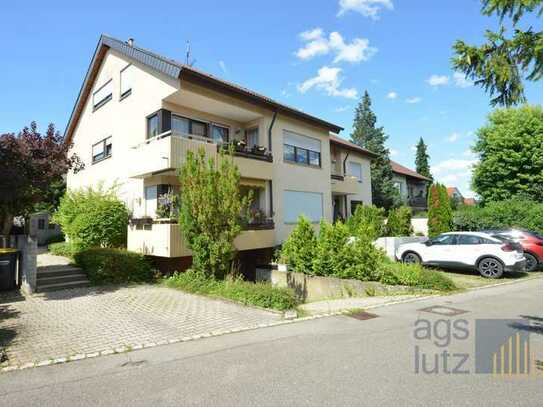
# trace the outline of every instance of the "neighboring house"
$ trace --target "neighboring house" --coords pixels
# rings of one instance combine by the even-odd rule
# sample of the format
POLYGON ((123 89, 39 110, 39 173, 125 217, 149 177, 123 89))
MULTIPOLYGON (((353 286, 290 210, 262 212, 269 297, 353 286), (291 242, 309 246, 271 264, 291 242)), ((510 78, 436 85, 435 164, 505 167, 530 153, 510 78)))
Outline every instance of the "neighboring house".
POLYGON ((30 218, 30 234, 36 236, 38 245, 44 245, 48 243, 50 239, 60 237, 62 233, 59 225, 50 222, 51 218, 50 214, 46 211, 42 211, 31 215, 30 218))
POLYGON ((204 148, 207 156, 214 156, 224 143, 236 143, 235 161, 240 171, 242 190, 254 190, 255 199, 249 224, 234 243, 242 255, 253 255, 263 259, 272 252, 272 248, 286 239, 302 212, 317 226, 321 218, 347 217, 357 203, 371 204, 370 160, 374 154, 328 134, 341 132, 341 127, 282 104, 247 89, 135 46, 132 40, 125 42, 103 35, 99 42, 66 129, 66 140, 73 143, 73 150, 85 164, 85 170, 67 175, 67 189, 98 185, 103 182, 105 187, 117 185, 117 195, 126 202, 132 217, 128 231, 128 249, 155 256, 169 267, 181 269, 186 265, 191 253, 182 238, 175 220, 170 218, 164 196, 170 192, 179 193, 178 169, 184 164, 187 152, 204 148))
POLYGON ((428 186, 432 181, 431 179, 420 174, 391 160, 391 164, 393 172, 393 180, 394 184, 398 190, 403 201, 414 210, 427 210, 427 194, 428 186))
POLYGON ((454 199, 457 203, 457 204, 461 204, 469 206, 473 206, 476 205, 476 200, 473 198, 465 198, 457 187, 447 187, 447 193, 450 199, 454 199))

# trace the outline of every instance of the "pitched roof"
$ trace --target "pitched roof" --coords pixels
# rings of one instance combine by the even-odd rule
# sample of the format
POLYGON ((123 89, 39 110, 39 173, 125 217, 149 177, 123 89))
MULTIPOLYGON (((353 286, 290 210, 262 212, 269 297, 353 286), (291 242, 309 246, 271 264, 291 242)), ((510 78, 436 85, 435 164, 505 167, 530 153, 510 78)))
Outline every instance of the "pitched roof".
POLYGON ((377 154, 371 151, 361 147, 351 142, 332 134, 329 135, 330 139, 330 142, 333 144, 340 145, 345 148, 367 155, 371 157, 377 157, 377 154))
POLYGON ((227 92, 235 96, 278 112, 326 128, 334 132, 340 132, 344 128, 316 117, 297 109, 278 102, 268 97, 228 81, 223 80, 190 66, 154 53, 150 51, 106 35, 101 35, 68 123, 65 133, 66 142, 70 142, 74 130, 83 109, 84 104, 90 93, 95 78, 108 49, 113 49, 122 54, 172 78, 196 82, 204 86, 212 86, 220 91, 227 92))
POLYGON ((431 181, 431 179, 420 174, 396 162, 391 160, 391 164, 393 172, 404 175, 410 177, 415 178, 426 181, 431 181))
POLYGON ((455 192, 462 196, 462 195, 458 188, 456 187, 447 187, 447 193, 450 198, 455 192))

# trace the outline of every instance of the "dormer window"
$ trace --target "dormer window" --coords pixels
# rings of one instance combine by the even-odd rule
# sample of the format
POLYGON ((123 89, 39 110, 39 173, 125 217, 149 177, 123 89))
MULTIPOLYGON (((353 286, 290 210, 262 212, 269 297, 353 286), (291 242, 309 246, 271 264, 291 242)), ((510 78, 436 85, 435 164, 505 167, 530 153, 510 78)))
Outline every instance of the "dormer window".
POLYGON ((93 94, 93 109, 96 110, 104 105, 112 99, 113 83, 111 79, 99 88, 93 94))

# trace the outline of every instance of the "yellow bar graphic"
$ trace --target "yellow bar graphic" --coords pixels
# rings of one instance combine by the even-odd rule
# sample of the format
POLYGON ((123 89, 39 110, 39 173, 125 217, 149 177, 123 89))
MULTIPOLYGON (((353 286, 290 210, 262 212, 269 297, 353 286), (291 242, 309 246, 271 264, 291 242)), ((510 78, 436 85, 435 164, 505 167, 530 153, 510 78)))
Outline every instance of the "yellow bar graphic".
POLYGON ((512 339, 514 338, 510 337, 509 336, 508 344, 509 342, 508 363, 509 376, 511 376, 513 372, 512 369, 512 357, 513 353, 512 344, 513 346, 512 339))
POLYGON ((505 346, 503 345, 501 345, 500 350, 501 363, 500 370, 501 374, 503 375, 505 372, 504 363, 505 365, 505 346))
POLYGON ((520 333, 517 333, 516 336, 516 374, 520 374, 520 333))

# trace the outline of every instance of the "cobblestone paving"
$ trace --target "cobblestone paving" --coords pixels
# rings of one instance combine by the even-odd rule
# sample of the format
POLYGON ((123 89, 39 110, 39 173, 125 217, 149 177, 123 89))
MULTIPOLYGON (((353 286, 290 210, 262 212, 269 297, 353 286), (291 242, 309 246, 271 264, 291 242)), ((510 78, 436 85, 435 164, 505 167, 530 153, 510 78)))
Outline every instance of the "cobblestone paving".
POLYGON ((158 286, 142 285, 129 287, 95 288, 79 288, 40 294, 27 297, 11 294, 0 294, 0 347, 5 345, 9 365, 19 365, 67 356, 87 354, 124 347, 134 347, 197 335, 253 327, 282 319, 282 315, 231 303, 188 294, 176 290, 158 286))

